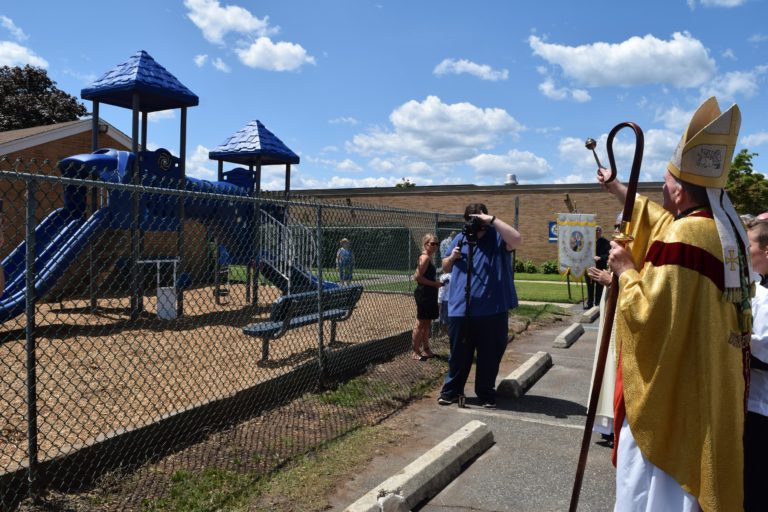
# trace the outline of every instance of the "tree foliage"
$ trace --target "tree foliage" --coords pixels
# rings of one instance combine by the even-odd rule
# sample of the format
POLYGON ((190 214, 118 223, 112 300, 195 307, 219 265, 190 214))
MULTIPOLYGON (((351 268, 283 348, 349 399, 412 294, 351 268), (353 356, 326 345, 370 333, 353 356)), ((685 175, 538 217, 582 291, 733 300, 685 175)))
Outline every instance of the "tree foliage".
POLYGON ((23 67, 14 67, 4 66, 0 67, 0 122, 0 131, 12 130, 47 125, 56 123, 76 120, 87 114, 86 107, 74 97, 57 88, 55 82, 50 79, 44 69, 27 65, 23 67))
POLYGON ((403 177, 401 181, 394 186, 397 188, 411 188, 417 186, 412 182, 408 179, 404 177, 403 177))
POLYGON ((754 171, 752 159, 759 154, 751 152, 747 149, 743 149, 734 156, 730 169, 726 189, 731 200, 738 214, 749 214, 756 215, 768 209, 768 181, 763 174, 754 171))

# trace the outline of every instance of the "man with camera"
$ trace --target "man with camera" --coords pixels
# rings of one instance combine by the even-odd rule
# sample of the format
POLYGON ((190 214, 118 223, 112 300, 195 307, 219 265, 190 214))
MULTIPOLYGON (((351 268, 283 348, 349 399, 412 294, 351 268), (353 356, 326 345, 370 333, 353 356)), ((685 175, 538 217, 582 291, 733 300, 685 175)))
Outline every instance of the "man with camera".
POLYGON ((485 205, 481 203, 471 203, 465 209, 464 216, 465 222, 464 229, 452 241, 449 255, 442 260, 442 271, 451 273, 451 285, 448 298, 448 331, 451 349, 448 372, 437 403, 448 406, 464 396, 464 387, 470 372, 475 351, 477 355, 475 393, 483 407, 496 408, 495 382, 508 339, 508 311, 518 305, 510 253, 521 245, 521 234, 507 223, 489 214, 485 205))

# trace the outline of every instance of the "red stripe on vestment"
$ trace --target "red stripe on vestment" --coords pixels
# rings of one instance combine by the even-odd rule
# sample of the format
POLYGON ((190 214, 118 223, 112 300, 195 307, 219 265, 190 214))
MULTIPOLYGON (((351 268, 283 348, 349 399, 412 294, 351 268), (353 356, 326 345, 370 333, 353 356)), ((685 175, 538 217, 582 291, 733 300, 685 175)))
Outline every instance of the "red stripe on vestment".
POLYGON ((665 265, 677 265, 695 271, 708 278, 722 291, 724 290, 724 272, 723 263, 710 253, 705 250, 695 246, 679 242, 667 243, 657 241, 652 244, 644 260, 658 267, 665 265))

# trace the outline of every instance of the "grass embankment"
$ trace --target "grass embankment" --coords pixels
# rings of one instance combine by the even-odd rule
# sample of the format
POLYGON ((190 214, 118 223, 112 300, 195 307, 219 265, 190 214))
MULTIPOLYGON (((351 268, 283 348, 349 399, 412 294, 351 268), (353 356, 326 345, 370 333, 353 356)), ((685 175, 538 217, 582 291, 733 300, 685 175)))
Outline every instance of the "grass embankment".
MULTIPOLYGON (((212 468, 199 472, 179 471, 173 475, 171 492, 167 497, 145 502, 143 509, 148 512, 182 511, 187 512, 229 511, 320 512, 331 507, 327 497, 339 484, 349 480, 372 460, 378 447, 398 442, 403 435, 400 429, 382 423, 371 427, 360 427, 322 445, 311 452, 296 458, 278 471, 268 475, 241 473, 212 468)), ((358 377, 343 384, 334 390, 315 397, 318 401, 349 407, 363 407, 383 390, 386 384, 375 384, 365 377, 358 377)), ((564 310, 552 304, 540 305, 522 305, 513 312, 515 316, 528 318, 533 322, 565 314, 564 310)), ((439 379, 424 379, 413 384, 409 394, 414 397, 424 396, 436 385, 439 379)))

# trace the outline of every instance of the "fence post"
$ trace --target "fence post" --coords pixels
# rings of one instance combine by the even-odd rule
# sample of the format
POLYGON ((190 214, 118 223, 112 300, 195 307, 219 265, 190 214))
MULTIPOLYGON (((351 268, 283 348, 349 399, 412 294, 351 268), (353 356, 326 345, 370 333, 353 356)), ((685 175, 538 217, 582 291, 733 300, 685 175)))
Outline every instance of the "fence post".
POLYGON ((441 267, 440 262, 443 254, 440 254, 439 245, 442 240, 439 233, 439 213, 435 213, 435 228, 434 233, 437 239, 438 243, 438 249, 433 257, 436 259, 436 266, 439 271, 441 267))
MULTIPOLYGON (((91 312, 95 314, 97 307, 97 291, 96 287, 97 273, 95 267, 96 262, 95 245, 95 241, 91 241, 88 245, 89 263, 89 295, 91 312)), ((92 152, 98 151, 99 129, 99 101, 93 101, 92 124, 92 152)), ((95 187, 91 187, 91 215, 95 214, 98 208, 98 198, 99 190, 95 187)), ((98 170, 93 166, 88 176, 95 181, 99 179, 98 170)))
POLYGON ((324 340, 324 328, 322 304, 323 285, 322 258, 322 208, 319 204, 317 207, 317 215, 316 219, 317 227, 316 241, 317 245, 317 258, 318 280, 317 290, 318 302, 318 313, 319 317, 318 326, 318 353, 319 379, 321 383, 325 381, 326 375, 326 368, 324 340))
POLYGON ((28 452, 29 463, 28 478, 28 496, 37 501, 38 493, 38 438, 36 392, 36 349, 35 326, 35 251, 35 231, 36 223, 35 219, 37 182, 28 179, 27 184, 26 213, 26 235, 25 274, 26 326, 27 396, 28 452))

